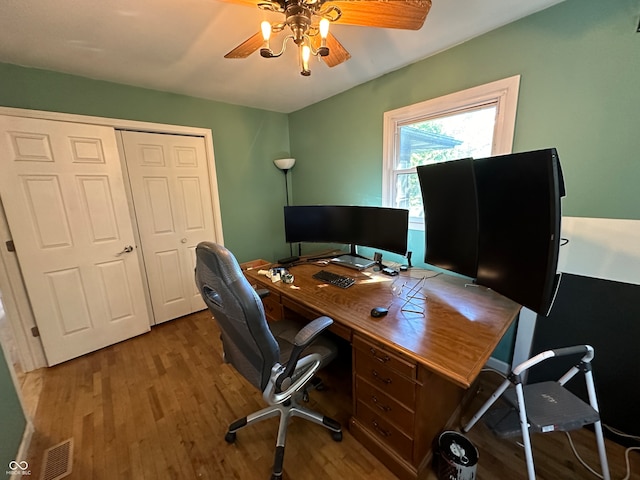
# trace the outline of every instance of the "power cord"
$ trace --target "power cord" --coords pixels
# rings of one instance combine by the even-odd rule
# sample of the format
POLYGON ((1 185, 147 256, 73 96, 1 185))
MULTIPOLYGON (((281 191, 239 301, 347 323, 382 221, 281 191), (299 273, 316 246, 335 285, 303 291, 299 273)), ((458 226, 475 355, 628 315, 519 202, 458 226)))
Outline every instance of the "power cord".
MULTIPOLYGON (((576 449, 569 432, 565 432, 572 450, 578 461, 589 471, 598 478, 603 479, 602 475, 594 470, 581 458, 576 449)), ((629 457, 629 453, 633 450, 640 450, 640 446, 635 446, 626 448, 625 452, 626 476, 621 480, 629 480, 631 475, 631 467, 629 457)), ((618 436, 632 439, 640 441, 640 437, 624 433, 603 423, 603 427, 618 436)))

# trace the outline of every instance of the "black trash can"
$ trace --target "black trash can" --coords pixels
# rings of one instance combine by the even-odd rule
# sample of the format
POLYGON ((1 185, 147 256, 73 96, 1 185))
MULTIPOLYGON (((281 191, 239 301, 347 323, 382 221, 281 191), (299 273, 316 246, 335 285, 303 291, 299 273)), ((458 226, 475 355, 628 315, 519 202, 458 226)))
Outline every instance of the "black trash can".
POLYGON ((438 480, 476 480, 476 470, 478 459, 478 452, 474 445, 463 435, 454 431, 445 431, 438 436, 436 462, 436 472, 438 480))

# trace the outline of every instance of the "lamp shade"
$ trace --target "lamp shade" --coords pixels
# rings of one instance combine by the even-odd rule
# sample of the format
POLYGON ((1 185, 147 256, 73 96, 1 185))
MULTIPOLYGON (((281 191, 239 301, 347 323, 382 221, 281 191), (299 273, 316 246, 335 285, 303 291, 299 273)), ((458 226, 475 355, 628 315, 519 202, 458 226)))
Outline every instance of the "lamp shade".
POLYGON ((281 170, 287 170, 291 169, 294 165, 296 160, 294 159, 296 158, 280 158, 282 159, 277 159, 273 161, 277 168, 281 170))

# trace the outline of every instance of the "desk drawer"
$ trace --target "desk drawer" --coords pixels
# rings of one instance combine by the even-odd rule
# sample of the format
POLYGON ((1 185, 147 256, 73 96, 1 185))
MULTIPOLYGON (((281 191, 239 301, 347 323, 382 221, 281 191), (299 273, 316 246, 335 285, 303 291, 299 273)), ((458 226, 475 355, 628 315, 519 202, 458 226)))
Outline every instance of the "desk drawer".
POLYGON ((382 442, 408 461, 412 461, 413 439, 405 434, 390 422, 360 401, 357 404, 356 418, 363 426, 382 442))
POLYGON ((402 375, 396 370, 389 368, 384 364, 373 358, 370 354, 361 352, 361 350, 355 349, 355 365, 354 369, 356 374, 383 392, 406 406, 410 409, 414 408, 416 392, 416 385, 414 381, 402 375))
POLYGON ((391 421, 409 436, 413 436, 413 432, 415 420, 414 411, 408 408, 367 381, 356 375, 356 398, 364 404, 387 420, 391 421))
MULTIPOLYGON (((291 318, 291 311, 307 320, 313 320, 323 315, 322 314, 313 310, 307 308, 295 302, 284 296, 282 298, 282 305, 285 310, 286 318, 291 318)), ((351 329, 335 321, 329 328, 329 331, 346 340, 351 342, 351 329)))
POLYGON ((276 299, 272 294, 263 299, 263 304, 265 312, 265 315, 268 320, 275 321, 281 320, 284 318, 283 314, 283 310, 282 306, 280 302, 279 295, 276 299))
POLYGON ((416 379, 416 363, 404 358, 396 353, 389 352, 389 349, 370 341, 354 335, 353 346, 360 353, 363 358, 369 358, 380 364, 412 379, 416 379))

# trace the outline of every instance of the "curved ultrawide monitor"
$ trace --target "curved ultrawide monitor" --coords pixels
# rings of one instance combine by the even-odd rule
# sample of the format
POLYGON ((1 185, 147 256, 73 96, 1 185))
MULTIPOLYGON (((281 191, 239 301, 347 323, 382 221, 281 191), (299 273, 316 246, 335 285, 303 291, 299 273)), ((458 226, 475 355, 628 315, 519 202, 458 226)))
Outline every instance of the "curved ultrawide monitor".
POLYGON ((321 243, 334 243, 364 246, 401 254, 405 254, 407 250, 408 226, 408 210, 391 208, 362 206, 330 205, 314 205, 312 206, 284 206, 285 236, 288 243, 306 242, 321 243))
POLYGON ((476 278, 478 255, 478 216, 473 159, 468 158, 416 167, 422 194, 425 223, 425 263, 473 278, 476 278))
POLYGON ((558 156, 554 148, 479 159, 474 161, 479 210, 479 230, 477 282, 494 290, 542 315, 548 315, 558 284, 557 266, 559 251, 561 215, 561 198, 564 194, 564 184, 558 156))
POLYGON ((487 287, 542 315, 548 314, 557 290, 559 276, 556 272, 559 252, 561 212, 561 197, 565 194, 563 177, 556 149, 548 149, 491 157, 476 160, 466 159, 416 167, 423 197, 425 216, 425 262, 476 279, 477 283, 487 287))

